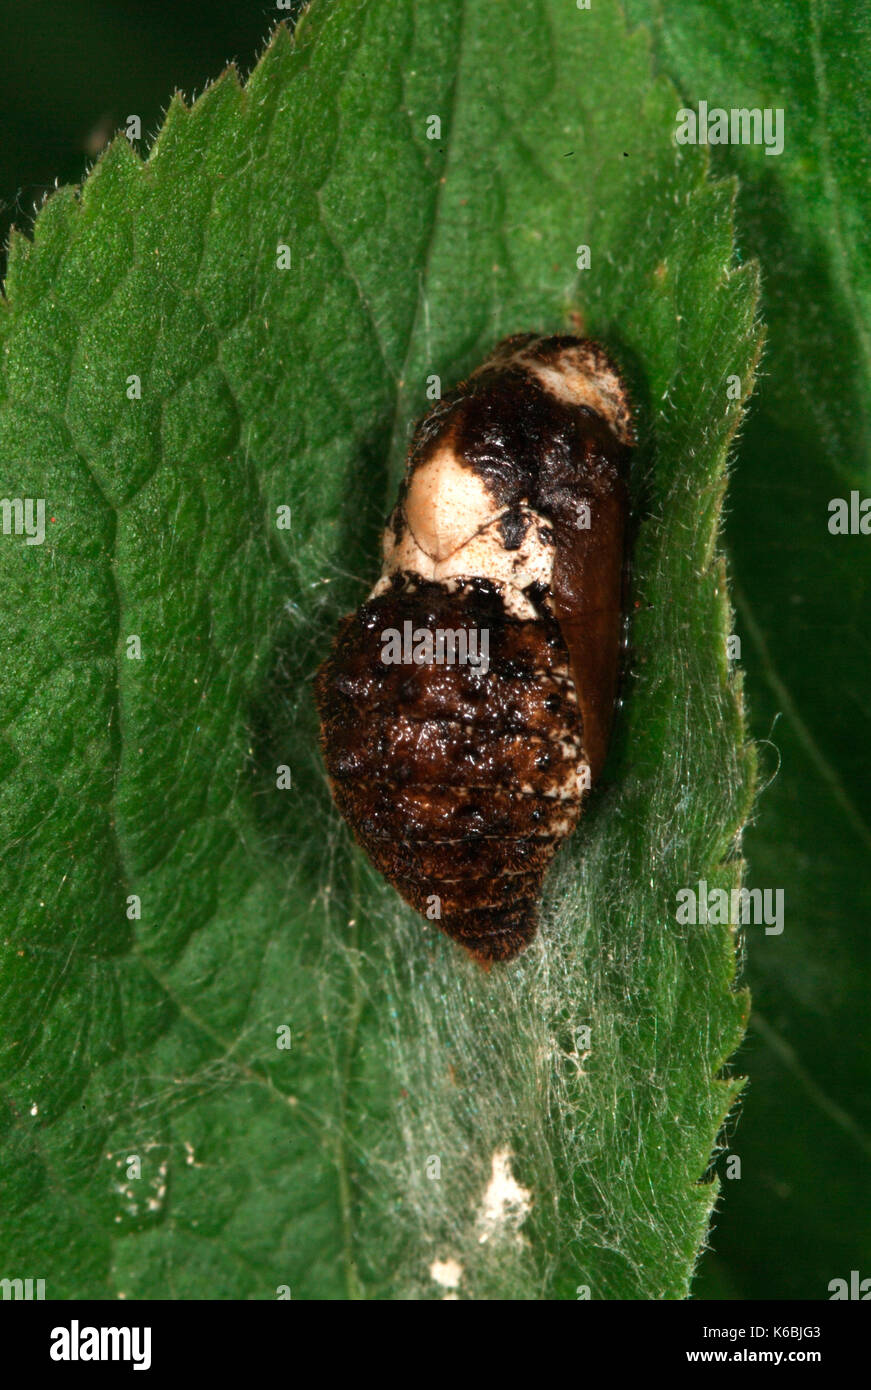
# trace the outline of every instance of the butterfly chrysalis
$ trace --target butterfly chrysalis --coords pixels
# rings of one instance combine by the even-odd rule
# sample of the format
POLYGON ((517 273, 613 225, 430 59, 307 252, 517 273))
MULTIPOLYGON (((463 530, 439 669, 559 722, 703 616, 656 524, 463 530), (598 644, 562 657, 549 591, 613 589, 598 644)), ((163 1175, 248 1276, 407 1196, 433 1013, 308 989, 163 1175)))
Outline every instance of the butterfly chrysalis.
POLYGON ((514 958, 534 937, 544 869, 581 814, 583 800, 605 761, 617 688, 621 635, 628 462, 634 440, 631 407, 621 376, 607 352, 593 340, 525 334, 502 341, 483 365, 425 415, 414 432, 399 498, 385 528, 383 572, 367 600, 344 621, 315 681, 323 754, 336 803, 373 862, 405 899, 483 963, 514 958))

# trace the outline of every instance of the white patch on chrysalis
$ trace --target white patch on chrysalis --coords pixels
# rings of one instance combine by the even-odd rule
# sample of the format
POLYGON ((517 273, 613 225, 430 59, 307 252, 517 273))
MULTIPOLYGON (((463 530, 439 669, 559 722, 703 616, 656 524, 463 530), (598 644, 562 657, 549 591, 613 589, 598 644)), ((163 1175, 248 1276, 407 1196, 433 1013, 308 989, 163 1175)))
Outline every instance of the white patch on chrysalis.
POLYGON ((424 554, 437 563, 445 560, 458 549, 465 546, 475 534, 500 512, 499 504, 479 476, 460 461, 451 447, 445 445, 431 459, 415 468, 411 477, 404 508, 407 524, 417 544, 424 554))
POLYGON ((513 1176, 510 1165, 511 1151, 506 1147, 493 1152, 491 1177, 482 1199, 476 1218, 476 1225, 479 1243, 509 1238, 518 1243, 524 1242, 520 1228, 531 1210, 532 1200, 531 1192, 520 1185, 513 1176))
POLYGON ((388 590, 391 576, 400 571, 428 581, 445 584, 454 579, 484 578, 501 588, 507 615, 522 620, 534 620, 540 615, 522 591, 534 582, 549 591, 553 575, 554 549, 553 531, 547 519, 525 504, 501 508, 480 478, 447 446, 413 472, 403 510, 393 516, 384 533, 384 564, 381 577, 369 597, 373 598, 388 590), (499 523, 510 512, 514 526, 525 525, 525 532, 517 548, 507 549, 499 523))
POLYGON ((536 378, 542 386, 558 399, 572 405, 586 405, 602 416, 623 445, 632 445, 634 441, 629 405, 624 385, 616 369, 593 347, 583 344, 565 348, 556 363, 544 363, 535 356, 536 344, 531 344, 529 351, 519 351, 512 360, 536 378))

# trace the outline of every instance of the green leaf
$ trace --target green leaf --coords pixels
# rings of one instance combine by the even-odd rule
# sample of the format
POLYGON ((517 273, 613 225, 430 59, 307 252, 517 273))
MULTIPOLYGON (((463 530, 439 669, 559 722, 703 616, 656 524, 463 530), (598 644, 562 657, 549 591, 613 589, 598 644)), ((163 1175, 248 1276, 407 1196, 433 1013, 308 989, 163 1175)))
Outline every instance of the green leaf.
POLYGON ((866 1175, 871 1146, 871 1028, 868 1014, 871 812, 871 744, 868 737, 868 606, 871 595, 871 553, 867 536, 829 534, 830 500, 871 493, 871 194, 867 121, 862 117, 871 52, 871 17, 866 7, 840 3, 793 4, 632 0, 630 14, 651 24, 660 64, 679 85, 684 103, 784 109, 783 155, 738 145, 715 149, 718 170, 741 175, 737 219, 740 247, 760 259, 768 342, 759 391, 747 420, 731 489, 727 538, 737 577, 737 630, 743 638, 754 735, 774 745, 765 757, 765 789, 746 843, 751 886, 783 888, 786 926, 781 937, 750 933, 747 969, 755 1007, 743 1064, 752 1078, 733 1146, 742 1157, 742 1181, 731 1188, 713 1242, 718 1257, 697 1286, 701 1296, 826 1298, 830 1280, 866 1266, 871 1237, 866 1175))
POLYGON ((444 1297, 450 1269, 464 1298, 685 1296, 717 1188, 703 1180, 720 1125, 740 1086, 721 1072, 742 1033, 748 999, 734 989, 734 943, 728 927, 678 925, 675 893, 702 878, 727 889, 739 882, 738 838, 752 800, 753 760, 745 747, 740 687, 724 656, 731 618, 717 539, 727 450, 742 409, 725 388, 735 373, 748 393, 758 349, 755 272, 732 263, 732 186, 708 181, 704 156, 673 145, 675 90, 652 74, 647 40, 605 6, 586 12, 555 1, 497 10, 482 1, 314 2, 291 39, 280 28, 244 90, 230 71, 188 111, 177 98, 145 164, 117 138, 78 193, 61 189, 12 248, 0 338, 0 434, 5 492, 47 500, 45 545, 3 536, 0 551, 7 605, 2 688, 3 1142, 0 1244, 5 1264, 46 1279, 48 1297, 276 1297, 444 1297), (377 540, 430 372, 453 384, 506 332, 581 324, 624 361, 639 408, 632 675, 607 777, 548 883, 544 931, 521 961, 485 974, 401 904, 354 847, 331 805, 318 752, 310 681, 343 612, 360 601, 377 571, 377 540), (291 766, 293 791, 277 790, 278 765, 291 766), (591 270, 577 271, 578 245, 591 246, 591 270), (292 531, 276 528, 277 508, 291 507, 292 531))

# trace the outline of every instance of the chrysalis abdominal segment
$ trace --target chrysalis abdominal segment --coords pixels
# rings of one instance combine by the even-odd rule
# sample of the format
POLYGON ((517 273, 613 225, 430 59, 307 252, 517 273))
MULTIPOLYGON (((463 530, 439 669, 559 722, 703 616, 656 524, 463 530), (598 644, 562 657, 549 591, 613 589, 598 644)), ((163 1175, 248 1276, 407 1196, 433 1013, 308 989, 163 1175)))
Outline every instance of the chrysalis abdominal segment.
POLYGON ((617 368, 599 343, 578 338, 519 335, 503 341, 483 365, 420 420, 413 438, 399 498, 385 529, 383 573, 365 603, 342 621, 332 650, 315 678, 323 754, 336 803, 373 862, 406 900, 484 963, 514 958, 534 937, 546 865, 580 816, 584 797, 605 761, 618 680, 629 454, 634 440, 629 398, 617 368))

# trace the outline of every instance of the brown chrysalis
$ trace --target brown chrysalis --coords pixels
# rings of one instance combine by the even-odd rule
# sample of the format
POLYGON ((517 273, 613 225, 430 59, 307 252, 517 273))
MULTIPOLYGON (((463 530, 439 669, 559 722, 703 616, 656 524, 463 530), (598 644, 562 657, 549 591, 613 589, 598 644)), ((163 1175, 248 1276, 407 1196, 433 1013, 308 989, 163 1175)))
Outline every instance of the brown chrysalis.
POLYGON ((621 634, 628 458, 634 439, 629 399, 618 370, 599 343, 572 337, 520 335, 504 340, 472 377, 435 405, 416 427, 399 498, 385 530, 383 575, 357 612, 346 617, 315 681, 323 753, 336 803, 373 862, 407 901, 485 964, 515 957, 535 935, 542 880, 547 864, 580 815, 583 798, 604 764, 616 695, 621 634))

